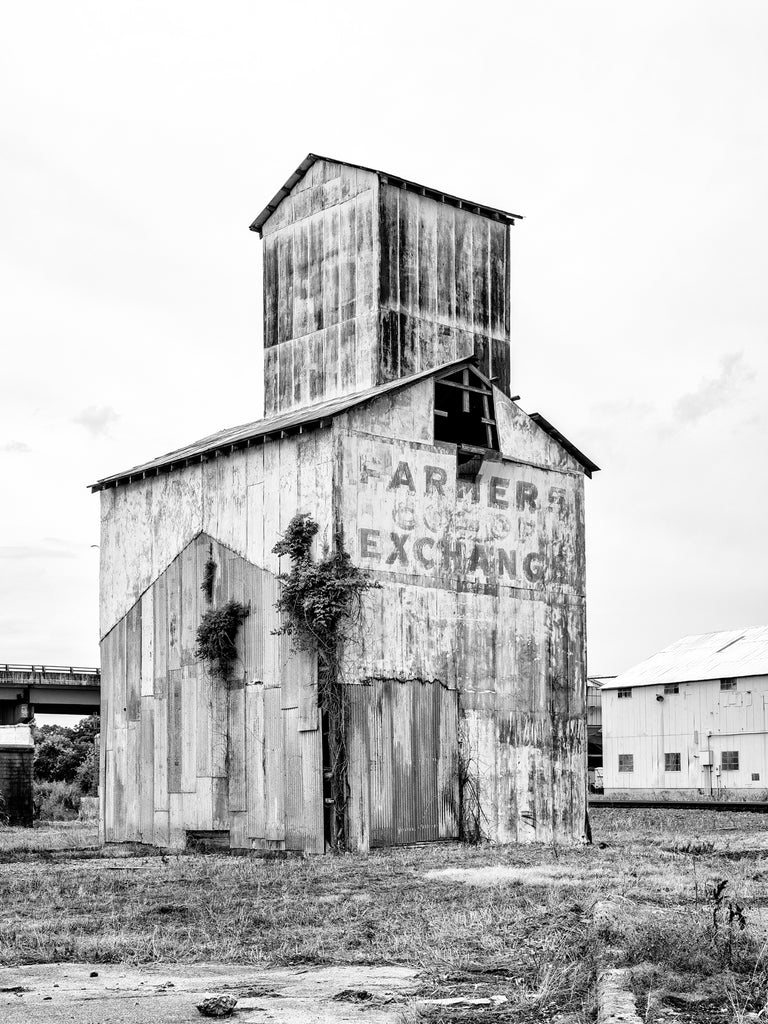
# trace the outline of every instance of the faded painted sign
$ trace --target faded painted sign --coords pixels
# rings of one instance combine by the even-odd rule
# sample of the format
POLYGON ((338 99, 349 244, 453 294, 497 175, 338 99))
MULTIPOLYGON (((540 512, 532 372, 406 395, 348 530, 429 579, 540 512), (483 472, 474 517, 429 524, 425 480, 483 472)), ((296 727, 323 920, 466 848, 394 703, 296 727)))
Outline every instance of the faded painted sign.
POLYGON ((553 584, 582 592, 583 552, 573 547, 581 532, 572 526, 582 518, 582 482, 580 477, 499 460, 485 460, 476 478, 457 478, 456 456, 445 450, 349 435, 345 440, 343 493, 345 541, 357 562, 367 568, 429 577, 468 578, 476 584, 492 583, 531 589, 553 584))

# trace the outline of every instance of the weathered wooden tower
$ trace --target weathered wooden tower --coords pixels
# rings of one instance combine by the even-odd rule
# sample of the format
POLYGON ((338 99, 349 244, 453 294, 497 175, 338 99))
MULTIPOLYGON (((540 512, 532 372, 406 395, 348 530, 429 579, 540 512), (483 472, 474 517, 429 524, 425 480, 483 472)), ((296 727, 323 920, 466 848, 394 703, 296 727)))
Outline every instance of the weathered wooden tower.
POLYGON ((345 651, 348 768, 347 837, 353 849, 458 837, 461 827, 501 842, 581 838, 584 830, 586 781, 584 535, 583 480, 597 468, 541 416, 525 414, 510 396, 509 229, 517 218, 380 172, 309 155, 251 226, 264 237, 265 418, 218 434, 93 485, 101 493, 102 817, 105 838, 181 848, 191 833, 208 833, 233 847, 322 851, 325 847, 323 724, 318 707, 316 661, 276 634, 279 560, 271 549, 296 512, 309 513, 320 526, 316 551, 341 543, 382 587, 366 594, 360 638, 345 651), (252 608, 239 633, 237 666, 225 685, 194 657, 195 633, 208 604, 200 588, 206 562, 216 562, 212 605, 236 598, 252 608))

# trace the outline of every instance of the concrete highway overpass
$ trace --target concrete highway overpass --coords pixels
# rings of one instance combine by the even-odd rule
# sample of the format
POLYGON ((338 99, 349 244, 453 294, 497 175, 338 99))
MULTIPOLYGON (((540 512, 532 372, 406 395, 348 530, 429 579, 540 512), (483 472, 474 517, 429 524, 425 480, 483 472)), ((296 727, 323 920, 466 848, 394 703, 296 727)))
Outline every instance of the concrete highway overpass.
POLYGON ((100 670, 95 668, 63 666, 0 664, 0 725, 10 725, 29 720, 31 714, 67 714, 88 715, 100 710, 100 670))

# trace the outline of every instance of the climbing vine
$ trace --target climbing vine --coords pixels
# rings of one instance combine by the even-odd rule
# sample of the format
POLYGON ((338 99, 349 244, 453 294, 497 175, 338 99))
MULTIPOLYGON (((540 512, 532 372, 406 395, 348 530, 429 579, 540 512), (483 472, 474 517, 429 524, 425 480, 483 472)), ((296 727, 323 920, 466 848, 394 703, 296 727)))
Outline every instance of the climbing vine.
POLYGON ((203 577, 203 581, 200 588, 204 594, 209 605, 213 599, 213 591, 215 578, 217 569, 217 565, 213 557, 213 545, 209 544, 209 555, 204 567, 203 577))
POLYGON ((236 657, 236 640, 241 623, 249 615, 249 608, 233 599, 219 608, 211 609, 204 614, 197 630, 195 654, 197 659, 207 661, 215 673, 223 680, 227 680, 236 657))
POLYGON ((324 735, 325 773, 329 783, 332 810, 331 845, 337 851, 346 847, 346 808, 349 792, 347 777, 346 730, 348 715, 347 691, 342 678, 341 659, 344 644, 352 639, 361 616, 361 596, 365 591, 379 587, 364 570, 355 565, 341 544, 318 560, 312 558, 311 545, 320 527, 307 513, 297 513, 272 551, 281 556, 287 555, 291 561, 291 571, 279 574, 282 590, 275 606, 281 616, 282 625, 276 632, 290 636, 295 649, 316 652, 318 659, 318 700, 323 720, 324 735))

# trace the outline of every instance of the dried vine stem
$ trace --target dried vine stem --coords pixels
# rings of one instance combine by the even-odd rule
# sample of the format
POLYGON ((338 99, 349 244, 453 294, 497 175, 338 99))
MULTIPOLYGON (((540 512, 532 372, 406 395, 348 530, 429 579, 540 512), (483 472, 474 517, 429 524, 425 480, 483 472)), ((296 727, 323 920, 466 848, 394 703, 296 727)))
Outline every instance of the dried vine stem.
POLYGON ((318 698, 327 744, 325 769, 330 785, 333 814, 330 840, 334 850, 346 849, 346 813, 349 791, 347 776, 346 736, 348 716, 347 688, 342 677, 342 655, 345 643, 353 639, 353 631, 361 619, 361 594, 367 590, 379 587, 364 570, 353 564, 349 555, 338 540, 334 552, 325 552, 323 559, 314 561, 311 554, 312 542, 320 527, 308 514, 299 513, 292 518, 283 536, 273 548, 274 554, 290 556, 291 570, 278 576, 283 590, 275 605, 283 625, 275 632, 290 635, 294 649, 315 652, 318 659, 318 698))

